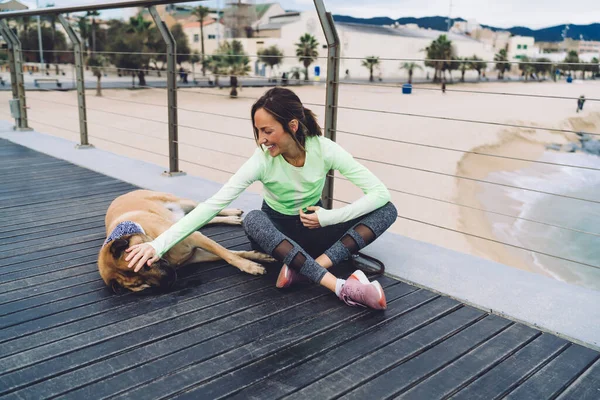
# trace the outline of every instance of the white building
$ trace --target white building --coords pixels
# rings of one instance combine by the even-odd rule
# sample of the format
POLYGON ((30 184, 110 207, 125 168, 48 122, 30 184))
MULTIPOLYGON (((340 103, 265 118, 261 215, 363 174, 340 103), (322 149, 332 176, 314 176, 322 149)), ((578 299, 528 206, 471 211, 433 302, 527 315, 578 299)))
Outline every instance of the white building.
POLYGON ((529 58, 533 58, 537 54, 537 50, 534 45, 535 41, 533 37, 519 36, 513 36, 509 38, 508 47, 508 56, 509 60, 513 61, 521 59, 525 56, 529 58))
MULTIPOLYGON (((205 50, 205 54, 209 55, 215 52, 219 45, 219 44, 223 37, 225 30, 224 24, 208 18, 203 21, 204 44, 205 50)), ((201 53, 200 26, 200 21, 195 21, 193 22, 188 22, 183 25, 183 31, 187 36, 189 45, 192 52, 195 50, 201 53)))
MULTIPOLYGON (((433 69, 424 68, 425 48, 441 35, 445 34, 452 43, 458 56, 465 58, 475 56, 487 61, 494 61, 494 49, 490 46, 465 35, 418 28, 380 26, 337 22, 336 27, 341 43, 341 55, 340 70, 341 78, 345 78, 347 70, 350 78, 369 78, 369 70, 361 65, 365 57, 374 56, 383 59, 397 59, 393 60, 381 60, 379 68, 374 74, 384 79, 407 79, 407 71, 399 68, 404 62, 414 62, 422 66, 423 70, 415 69, 414 77, 433 76, 433 69)), ((264 23, 256 24, 253 38, 234 38, 242 43, 245 53, 250 55, 253 73, 270 75, 270 71, 259 62, 257 55, 260 50, 275 45, 282 51, 284 56, 283 63, 273 71, 274 75, 281 76, 282 72, 289 72, 295 69, 305 69, 296 55, 296 44, 305 33, 313 35, 319 43, 318 49, 319 57, 309 68, 310 79, 314 79, 315 67, 319 68, 321 78, 326 75, 327 45, 317 13, 313 10, 304 12, 286 12, 261 19, 264 23)), ((225 32, 222 24, 214 22, 205 22, 204 29, 206 54, 210 55, 217 49, 219 32, 225 32)), ((184 31, 188 37, 191 49, 200 51, 199 22, 190 22, 184 25, 184 31)), ((278 4, 270 4, 263 10, 263 17, 281 9, 278 4)), ((495 64, 490 62, 489 69, 493 69, 495 64)), ((459 75, 455 72, 455 79, 459 75)))
MULTIPOLYGON (((423 67, 423 61, 413 61, 424 59, 426 55, 424 49, 441 34, 445 34, 452 42, 459 57, 469 57, 476 55, 481 59, 491 61, 494 57, 494 51, 484 44, 464 35, 425 29, 411 29, 348 23, 336 23, 336 27, 341 43, 341 55, 340 70, 341 78, 345 77, 347 69, 350 78, 369 78, 369 70, 361 65, 365 57, 372 56, 389 59, 399 59, 395 61, 382 60, 376 75, 384 78, 405 79, 408 73, 399 67, 405 62, 415 62, 423 67)), ((326 67, 327 45, 316 11, 293 12, 271 17, 268 24, 258 27, 260 35, 268 31, 270 37, 249 38, 236 39, 241 41, 247 54, 254 55, 263 48, 276 45, 282 50, 285 58, 275 73, 288 72, 294 68, 304 68, 296 56, 296 44, 301 36, 308 32, 318 40, 319 57, 309 68, 310 78, 314 77, 315 67, 319 67, 321 77, 326 75, 326 67)), ((433 77, 433 69, 414 70, 414 77, 424 76, 428 73, 433 77)), ((488 64, 492 69, 494 64, 488 64)))

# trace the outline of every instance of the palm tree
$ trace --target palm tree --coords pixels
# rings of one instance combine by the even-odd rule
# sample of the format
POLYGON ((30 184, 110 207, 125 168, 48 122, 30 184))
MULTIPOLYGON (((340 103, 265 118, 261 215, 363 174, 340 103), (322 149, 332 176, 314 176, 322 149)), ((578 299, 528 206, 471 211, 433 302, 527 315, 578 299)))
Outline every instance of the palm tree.
POLYGON ((271 46, 271 47, 258 51, 259 60, 269 66, 271 70, 271 76, 273 75, 273 71, 274 67, 282 63, 283 59, 283 54, 281 50, 275 45, 271 46))
POLYGON ((92 17, 91 31, 92 43, 91 50, 92 48, 92 55, 96 50, 96 31, 95 33, 96 22, 95 17, 99 16, 101 14, 97 11, 96 10, 92 11, 87 11, 86 16, 87 17, 92 17))
MULTIPOLYGON (((189 60, 192 66, 192 72, 193 82, 196 83, 197 83, 195 76, 195 64, 202 60, 201 59, 200 55, 197 50, 194 50, 191 55, 189 60)), ((207 63, 203 62, 202 64, 204 65, 207 63)))
POLYGON ((87 64, 92 70, 93 75, 97 77, 96 96, 102 96, 101 87, 101 80, 102 76, 105 72, 105 68, 109 65, 108 59, 101 55, 96 55, 98 56, 93 56, 89 58, 87 64))
POLYGON ((458 58, 459 66, 459 70, 461 71, 461 75, 460 82, 465 82, 465 78, 464 78, 466 71, 470 69, 471 67, 471 63, 467 62, 468 58, 458 58))
POLYGON ((318 56, 318 51, 317 51, 319 44, 315 37, 307 33, 300 37, 300 42, 295 44, 297 48, 296 49, 296 56, 298 56, 300 62, 302 62, 305 68, 305 81, 308 81, 308 67, 315 61, 318 56))
POLYGON ((231 88, 230 97, 237 97, 237 76, 246 75, 251 70, 249 58, 244 51, 242 43, 237 40, 233 40, 230 42, 224 42, 217 50, 213 56, 214 67, 219 71, 223 71, 230 75, 231 88))
POLYGON ((368 57, 367 57, 363 60, 362 61, 361 65, 365 67, 369 70, 370 75, 369 79, 370 83, 374 81, 373 70, 380 65, 379 57, 374 56, 370 56, 368 57))
POLYGON ((419 64, 412 62, 404 62, 400 67, 400 69, 404 69, 408 71, 408 83, 411 84, 412 82, 413 71, 416 69, 422 70, 423 69, 419 64))
POLYGON ((478 73, 478 79, 481 79, 481 71, 486 69, 487 65, 483 60, 479 58, 475 55, 474 54, 471 58, 470 64, 470 68, 477 71, 478 73))
POLYGON ((83 51, 86 53, 89 47, 88 45, 89 39, 89 32, 90 30, 89 25, 85 16, 80 16, 82 17, 78 17, 77 22, 79 30, 80 35, 82 39, 83 45, 83 51))
POLYGON ((204 37, 203 32, 204 19, 209 15, 210 9, 206 7, 202 6, 197 6, 192 10, 192 15, 196 16, 199 22, 200 28, 201 53, 202 75, 205 76, 205 64, 204 60, 205 56, 204 37))
MULTIPOLYGON (((50 24, 50 26, 52 34, 52 42, 54 43, 56 32, 57 15, 55 14, 51 14, 43 17, 41 17, 45 20, 50 24)), ((46 7, 53 7, 56 5, 53 3, 50 3, 46 4, 46 7)))
POLYGON ((589 71, 593 74, 591 75, 592 79, 595 79, 597 74, 600 72, 599 66, 599 62, 598 58, 594 57, 591 61, 589 67, 589 71))
POLYGON ((573 72, 573 73, 579 69, 579 65, 578 64, 580 61, 577 52, 573 50, 571 50, 566 57, 563 62, 565 63, 562 67, 562 69, 569 72, 573 72))
POLYGON ((535 69, 530 59, 526 56, 522 56, 521 61, 520 59, 521 63, 519 64, 519 68, 522 72, 523 77, 524 76, 526 81, 528 80, 530 75, 535 71, 535 69))
POLYGON ((434 68, 435 70, 433 82, 440 81, 442 72, 448 67, 443 64, 450 62, 455 56, 455 50, 452 45, 452 42, 448 40, 446 35, 440 35, 437 39, 433 41, 429 46, 424 49, 426 52, 426 57, 425 66, 434 68))
POLYGON ((494 61, 498 62, 496 64, 495 69, 499 71, 498 74, 498 79, 504 79, 505 72, 509 70, 510 70, 511 65, 507 62, 508 60, 507 50, 505 49, 501 49, 494 57, 494 61))

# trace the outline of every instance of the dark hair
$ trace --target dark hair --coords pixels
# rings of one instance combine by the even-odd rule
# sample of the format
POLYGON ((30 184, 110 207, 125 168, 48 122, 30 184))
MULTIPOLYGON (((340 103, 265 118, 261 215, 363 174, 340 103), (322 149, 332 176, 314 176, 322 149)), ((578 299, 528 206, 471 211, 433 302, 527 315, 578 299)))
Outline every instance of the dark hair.
POLYGON ((305 140, 307 136, 322 136, 322 130, 313 112, 303 106, 298 96, 292 91, 287 88, 276 87, 269 90, 253 104, 251 111, 251 118, 255 140, 258 146, 259 135, 254 123, 254 117, 256 112, 262 108, 274 117, 283 127, 284 131, 291 135, 299 146, 303 149, 305 148, 305 140), (290 129, 289 124, 294 118, 299 122, 298 129, 295 135, 290 129))

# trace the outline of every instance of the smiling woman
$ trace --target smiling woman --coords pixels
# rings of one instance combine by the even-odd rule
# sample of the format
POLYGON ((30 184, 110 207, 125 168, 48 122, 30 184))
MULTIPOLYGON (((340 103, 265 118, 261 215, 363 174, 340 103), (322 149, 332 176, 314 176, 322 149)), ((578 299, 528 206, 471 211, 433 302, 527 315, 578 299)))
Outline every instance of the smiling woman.
POLYGON ((381 181, 337 144, 322 136, 322 131, 313 112, 305 108, 296 94, 288 89, 277 87, 269 90, 253 104, 251 111, 255 139, 258 147, 252 156, 214 196, 202 203, 178 222, 151 242, 135 245, 128 249, 130 265, 137 272, 147 263, 152 264, 172 247, 200 228, 234 200, 253 182, 260 181, 264 187, 264 200, 261 210, 250 211, 242 223, 255 250, 266 252, 283 263, 276 285, 281 289, 301 280, 310 280, 331 290, 348 305, 385 309, 386 302, 382 287, 378 282, 370 282, 361 271, 354 272, 348 280, 338 279, 326 269, 342 262, 380 236, 396 220, 397 211, 390 201, 390 194, 381 181), (337 170, 366 194, 353 203, 338 209, 329 210, 322 208, 321 195, 329 170, 337 170))

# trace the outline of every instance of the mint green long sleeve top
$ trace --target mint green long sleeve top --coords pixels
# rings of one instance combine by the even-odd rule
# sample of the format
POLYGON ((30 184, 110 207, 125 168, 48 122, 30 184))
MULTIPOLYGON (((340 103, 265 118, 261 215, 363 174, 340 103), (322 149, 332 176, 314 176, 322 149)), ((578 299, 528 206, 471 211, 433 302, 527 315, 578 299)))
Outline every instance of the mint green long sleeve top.
POLYGON ((279 213, 287 215, 298 215, 300 209, 316 204, 319 200, 329 171, 336 170, 362 190, 364 195, 356 201, 341 208, 329 210, 321 208, 316 212, 320 225, 324 227, 348 221, 371 212, 384 205, 391 199, 390 193, 381 181, 365 167, 356 161, 347 151, 331 140, 320 136, 307 137, 305 145, 306 155, 304 166, 300 167, 291 166, 281 155, 273 157, 261 146, 254 153, 217 193, 202 203, 150 243, 156 251, 158 256, 162 256, 171 248, 207 223, 239 196, 251 184, 256 181, 262 182, 264 189, 264 199, 268 206, 279 213))

